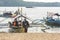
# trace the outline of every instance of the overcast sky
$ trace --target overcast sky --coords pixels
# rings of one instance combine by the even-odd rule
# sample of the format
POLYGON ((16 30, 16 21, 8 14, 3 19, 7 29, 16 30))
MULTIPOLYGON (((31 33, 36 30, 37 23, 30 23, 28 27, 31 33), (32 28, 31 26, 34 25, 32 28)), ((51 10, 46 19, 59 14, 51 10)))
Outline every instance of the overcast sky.
POLYGON ((34 2, 60 2, 60 0, 25 0, 23 1, 34 2))

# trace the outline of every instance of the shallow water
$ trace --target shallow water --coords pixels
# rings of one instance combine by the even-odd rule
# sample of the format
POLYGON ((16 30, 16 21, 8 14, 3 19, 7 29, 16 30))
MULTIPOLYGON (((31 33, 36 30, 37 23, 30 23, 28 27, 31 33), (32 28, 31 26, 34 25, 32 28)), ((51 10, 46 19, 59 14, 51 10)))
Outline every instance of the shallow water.
MULTIPOLYGON (((47 12, 59 13, 60 14, 60 7, 35 7, 35 8, 26 8, 24 7, 22 8, 23 11, 22 12, 25 15, 26 14, 26 17, 28 17, 29 19, 31 19, 31 20, 35 20, 35 19, 43 19, 43 16, 44 18, 47 16, 47 12)), ((6 25, 4 25, 6 23, 7 25, 8 21, 12 21, 13 19, 10 18, 0 17, 0 24, 3 24, 3 26, 0 25, 0 27, 8 27, 6 25), (4 20, 2 21, 2 20, 4 20)), ((4 11, 5 10, 5 8, 7 8, 6 10, 8 11, 16 11, 18 7, 15 7, 13 8, 12 6, 11 8, 8 7, 9 8, 5 7, 5 8, 2 7, 2 8, 0 7, 1 9, 0 10, 4 11), (14 9, 12 10, 12 9, 14 9), (7 9, 8 9, 8 10, 7 9)), ((4 28, 4 30, 8 30, 4 28)), ((31 21, 29 21, 30 23, 31 21)), ((14 13, 14 12, 13 13, 14 13)), ((1 13, 2 14, 2 13, 1 13)), ((9 29, 8 29, 9 30, 9 29)), ((57 30, 58 30, 58 29, 57 30)), ((2 30, 3 31, 3 30, 2 30)), ((60 32, 60 31, 59 32, 60 32)))

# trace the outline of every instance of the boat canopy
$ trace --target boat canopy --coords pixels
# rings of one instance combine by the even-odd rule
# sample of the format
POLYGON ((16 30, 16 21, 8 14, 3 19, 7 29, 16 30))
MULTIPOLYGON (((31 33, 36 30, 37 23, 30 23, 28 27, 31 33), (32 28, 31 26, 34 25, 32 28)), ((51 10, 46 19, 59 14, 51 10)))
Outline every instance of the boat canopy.
POLYGON ((53 15, 60 16, 58 13, 56 13, 53 15))

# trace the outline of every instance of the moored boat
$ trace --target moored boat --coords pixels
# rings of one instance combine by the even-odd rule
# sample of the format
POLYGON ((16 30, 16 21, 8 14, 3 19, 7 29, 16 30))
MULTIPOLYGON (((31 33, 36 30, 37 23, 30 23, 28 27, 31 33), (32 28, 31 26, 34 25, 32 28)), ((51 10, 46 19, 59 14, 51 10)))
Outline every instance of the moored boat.
POLYGON ((45 21, 47 25, 58 26, 60 26, 60 17, 59 19, 60 15, 57 13, 50 13, 52 14, 48 13, 46 18, 45 21))

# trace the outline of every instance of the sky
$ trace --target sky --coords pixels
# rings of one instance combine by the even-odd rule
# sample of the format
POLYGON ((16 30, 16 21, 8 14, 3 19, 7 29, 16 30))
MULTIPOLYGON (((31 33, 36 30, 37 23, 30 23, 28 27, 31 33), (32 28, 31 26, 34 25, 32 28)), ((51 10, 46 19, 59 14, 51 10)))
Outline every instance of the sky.
POLYGON ((32 2, 60 2, 60 0, 25 0, 23 1, 32 2))

